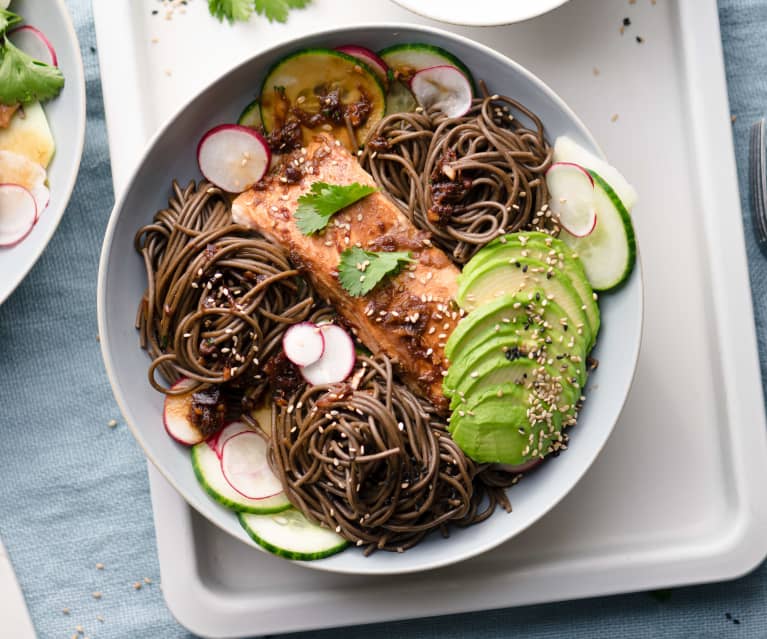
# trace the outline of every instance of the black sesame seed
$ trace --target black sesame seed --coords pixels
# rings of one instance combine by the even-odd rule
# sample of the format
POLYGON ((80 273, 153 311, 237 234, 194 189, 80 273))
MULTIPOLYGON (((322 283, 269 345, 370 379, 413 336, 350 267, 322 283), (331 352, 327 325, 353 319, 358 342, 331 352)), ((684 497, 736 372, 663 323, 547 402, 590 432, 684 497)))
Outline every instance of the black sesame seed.
POLYGON ((157 15, 159 12, 159 11, 155 9, 156 10, 152 10, 151 14, 153 15, 157 15))
POLYGON ((727 612, 726 614, 725 612, 725 618, 728 620, 732 620, 732 616, 731 613, 727 612))
POLYGON ((736 618, 735 618, 732 620, 735 625, 739 625, 740 624, 740 620, 736 618))
POLYGON ((623 20, 623 26, 626 27, 630 26, 631 25, 631 21, 629 17, 625 17, 623 20))
POLYGON ((641 44, 644 41, 642 37, 640 36, 636 36, 636 42, 641 44))
POLYGON ((528 266, 526 263, 522 268, 522 272, 525 273, 528 271, 528 266))

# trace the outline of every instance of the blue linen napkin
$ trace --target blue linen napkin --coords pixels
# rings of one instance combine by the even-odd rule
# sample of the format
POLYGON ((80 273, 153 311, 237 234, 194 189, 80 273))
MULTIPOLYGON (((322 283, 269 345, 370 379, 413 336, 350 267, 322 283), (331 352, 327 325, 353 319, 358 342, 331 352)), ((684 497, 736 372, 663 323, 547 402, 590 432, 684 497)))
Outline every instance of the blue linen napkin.
MULTIPOLYGON (((95 286, 100 244, 113 199, 91 9, 89 0, 68 0, 81 42, 87 77, 88 127, 82 170, 69 208, 48 249, 22 285, 0 309, 0 509, 0 533, 12 558, 40 638, 71 637, 81 625, 84 637, 99 638, 175 639, 192 636, 174 621, 165 606, 161 594, 144 458, 118 414, 101 362, 96 335, 95 286)), ((723 637, 754 638, 767 636, 767 567, 763 566, 751 575, 731 583, 473 614, 368 626, 363 632, 368 639, 393 639, 399 637, 454 639, 516 637, 526 639, 644 637, 723 637)), ((767 3, 763 0, 719 0, 734 125, 756 316, 764 370, 767 263, 757 251, 750 223, 746 171, 747 136, 750 122, 767 111, 767 3)), ((294 634, 292 639, 348 639, 362 635, 361 628, 294 634)), ((0 601, 0 639, 4 636, 0 601)))

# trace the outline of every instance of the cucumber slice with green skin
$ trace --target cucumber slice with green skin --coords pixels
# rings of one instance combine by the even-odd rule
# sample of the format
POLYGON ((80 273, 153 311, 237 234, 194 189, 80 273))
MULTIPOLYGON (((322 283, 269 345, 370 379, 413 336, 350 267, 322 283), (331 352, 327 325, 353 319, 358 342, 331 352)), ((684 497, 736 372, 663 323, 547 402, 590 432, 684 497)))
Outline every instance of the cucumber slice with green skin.
MULTIPOLYGON (((309 114, 318 114, 324 107, 318 94, 338 90, 341 103, 345 105, 357 103, 364 97, 371 103, 371 111, 365 123, 355 129, 357 144, 361 144, 371 129, 378 123, 385 113, 385 90, 383 84, 372 69, 360 60, 340 51, 319 48, 298 51, 277 62, 267 74, 261 89, 261 116, 265 130, 270 133, 285 123, 290 107, 297 107, 309 114)), ((313 128, 303 126, 303 144, 307 146, 317 134, 329 134, 339 140, 350 150, 357 150, 349 136, 345 122, 331 123, 324 122, 313 128)))
POLYGON ((292 508, 281 513, 273 515, 257 515, 241 513, 238 520, 251 538, 259 545, 273 554, 289 559, 305 561, 318 560, 340 552, 348 546, 349 542, 334 532, 311 522, 298 510, 292 508))
POLYGON ((249 103, 242 112, 238 119, 237 124, 243 126, 259 130, 263 129, 263 124, 261 116, 260 103, 258 99, 256 99, 249 103))
POLYGON ((390 115, 395 113, 414 112, 418 105, 417 101, 415 97, 408 87, 402 82, 398 80, 393 80, 390 84, 389 90, 386 97, 386 114, 390 115))
POLYGON ((191 447, 191 456, 193 468, 196 476, 203 489, 216 501, 227 508, 239 512, 261 514, 268 514, 280 512, 292 507, 284 492, 265 499, 250 499, 237 492, 227 481, 222 471, 220 458, 206 441, 191 447))
POLYGON ((595 201, 597 209, 597 223, 595 229, 586 237, 578 238, 563 232, 560 238, 574 250, 583 264, 591 286, 598 291, 605 291, 613 289, 624 283, 630 275, 636 260, 636 243, 634 230, 629 212, 611 186, 595 171, 589 171, 595 183, 595 201))
POLYGON ((408 82, 416 72, 427 68, 445 65, 455 66, 465 74, 471 85, 473 94, 477 96, 477 88, 473 77, 467 66, 458 58, 448 51, 437 46, 423 43, 407 43, 390 46, 378 52, 378 54, 394 72, 395 77, 408 82))

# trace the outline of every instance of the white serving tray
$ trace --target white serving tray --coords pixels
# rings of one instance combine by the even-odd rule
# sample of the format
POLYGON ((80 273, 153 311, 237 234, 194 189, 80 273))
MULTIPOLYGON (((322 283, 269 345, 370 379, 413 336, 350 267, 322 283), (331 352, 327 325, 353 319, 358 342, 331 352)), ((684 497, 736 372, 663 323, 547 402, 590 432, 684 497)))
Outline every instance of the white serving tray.
MULTIPOLYGON (((150 473, 164 595, 178 621, 200 635, 222 637, 263 634, 477 610, 733 578, 755 567, 767 555, 767 437, 715 0, 670 0, 630 4, 613 0, 574 0, 552 13, 511 27, 454 30, 503 51, 542 77, 582 116, 613 162, 624 171, 642 195, 635 216, 646 278, 645 335, 635 385, 616 430, 597 462, 566 500, 522 535, 491 552, 448 569, 396 578, 362 578, 319 573, 261 553, 227 536, 196 515, 152 467, 150 473), (618 29, 626 15, 633 21, 622 37, 618 29)), ((192 0, 185 11, 166 21, 156 0, 93 0, 115 185, 120 189, 147 140, 180 105, 225 69, 269 45, 317 29, 346 23, 388 21, 427 22, 384 0, 354 3, 341 0, 315 0, 310 9, 292 14, 289 25, 270 25, 262 19, 234 27, 210 20, 203 0, 192 0)))

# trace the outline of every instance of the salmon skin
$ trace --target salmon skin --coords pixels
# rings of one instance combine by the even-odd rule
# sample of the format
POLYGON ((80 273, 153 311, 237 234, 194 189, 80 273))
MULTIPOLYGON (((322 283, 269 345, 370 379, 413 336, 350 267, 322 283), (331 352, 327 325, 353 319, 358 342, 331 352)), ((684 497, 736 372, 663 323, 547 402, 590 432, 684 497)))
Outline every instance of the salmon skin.
POLYGON ((445 343, 461 317, 461 312, 454 301, 459 271, 442 251, 431 244, 429 234, 416 228, 383 193, 377 191, 335 214, 324 231, 308 237, 298 229, 294 215, 300 196, 308 192, 314 180, 336 185, 360 184, 375 186, 373 179, 344 147, 330 137, 318 136, 307 146, 284 158, 265 180, 236 198, 232 208, 234 221, 257 230, 288 250, 291 260, 307 277, 322 296, 333 305, 361 342, 375 354, 383 353, 392 359, 405 383, 417 394, 431 401, 439 411, 447 411, 448 403, 442 391, 442 381, 448 365, 444 352, 445 343), (341 253, 354 245, 370 251, 409 251, 414 262, 402 268, 396 276, 386 278, 368 294, 358 297, 350 295, 340 284, 337 270, 341 253))

